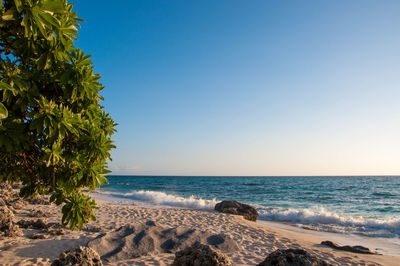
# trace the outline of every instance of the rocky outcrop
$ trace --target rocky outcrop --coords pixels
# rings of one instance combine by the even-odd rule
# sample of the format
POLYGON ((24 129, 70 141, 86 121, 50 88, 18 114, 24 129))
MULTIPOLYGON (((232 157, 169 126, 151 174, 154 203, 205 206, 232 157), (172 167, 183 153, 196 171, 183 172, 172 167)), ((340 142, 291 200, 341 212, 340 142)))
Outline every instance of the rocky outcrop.
POLYGON ((48 225, 41 219, 37 219, 36 221, 32 220, 22 220, 18 221, 18 225, 23 228, 28 229, 41 229, 39 230, 47 229, 48 227, 48 225))
POLYGON ((89 224, 85 224, 82 228, 83 231, 91 232, 94 233, 103 231, 101 227, 99 226, 89 224))
POLYGON ((23 235, 21 230, 18 225, 15 224, 13 210, 21 208, 26 204, 19 196, 17 192, 13 191, 12 187, 8 183, 2 182, 4 183, 0 183, 0 236, 12 237, 21 236, 23 235))
POLYGON ((21 209, 26 206, 27 203, 23 199, 18 196, 10 199, 9 199, 6 201, 8 206, 13 208, 14 209, 19 210, 17 209, 21 209))
POLYGON ((13 183, 12 186, 12 188, 18 190, 22 188, 24 186, 20 183, 13 183))
POLYGON ((30 199, 25 199, 27 200, 22 199, 19 195, 19 190, 22 186, 22 184, 20 183, 14 183, 12 186, 5 182, 1 183, 0 184, 0 196, 10 209, 10 207, 11 207, 15 209, 20 209, 24 207, 28 203, 32 204, 45 205, 49 205, 51 204, 49 200, 50 198, 49 194, 44 196, 40 195, 39 194, 36 198, 30 199))
POLYGON ((50 213, 40 210, 36 210, 38 211, 33 211, 27 215, 31 217, 43 218, 50 217, 51 215, 50 213))
POLYGON ((271 265, 280 266, 328 266, 329 264, 322 260, 310 254, 306 251, 301 249, 293 249, 279 250, 279 249, 268 255, 268 257, 261 263, 257 266, 273 266, 271 265))
POLYGON ((49 237, 48 235, 37 233, 35 233, 29 236, 28 237, 32 239, 48 239, 49 237))
POLYGON ((14 190, 13 189, 8 183, 0 183, 0 196, 1 200, 0 202, 0 206, 2 206, 6 205, 12 211, 16 209, 20 209, 24 207, 27 203, 20 197, 18 192, 14 190))
POLYGON ((50 235, 56 236, 57 235, 65 235, 65 233, 66 233, 64 229, 60 228, 58 229, 53 229, 48 231, 50 235))
POLYGON ((159 225, 152 221, 148 221, 144 224, 126 225, 115 230, 101 235, 88 243, 88 246, 97 251, 103 260, 111 263, 122 260, 138 257, 152 253, 174 253, 189 247, 198 242, 204 244, 211 245, 226 252, 232 252, 238 249, 236 242, 227 235, 205 232, 195 229, 180 227, 174 227, 172 228, 159 225))
POLYGON ((8 191, 12 191, 12 186, 10 185, 6 182, 2 182, 1 184, 0 182, 0 190, 8 191))
POLYGON ((258 213, 256 209, 253 207, 249 205, 238 202, 234 200, 230 201, 223 201, 215 205, 215 210, 224 213, 239 215, 243 216, 246 219, 252 221, 256 221, 258 217, 258 213))
POLYGON ((81 246, 77 248, 77 249, 65 252, 60 255, 57 259, 53 261, 52 266, 67 266, 71 265, 92 266, 101 266, 103 265, 101 261, 100 257, 98 253, 92 249, 88 247, 81 247, 81 246))
POLYGON ((6 206, 0 206, 0 236, 12 237, 21 236, 23 235, 21 230, 18 225, 17 226, 14 222, 14 215, 12 211, 6 206))
POLYGON ((49 199, 50 199, 50 196, 46 196, 38 195, 36 198, 30 199, 25 200, 31 204, 36 205, 50 205, 51 203, 49 199))
POLYGON ((194 245, 176 253, 174 261, 172 266, 201 266, 205 265, 210 266, 229 266, 233 265, 232 261, 224 253, 219 250, 208 245, 201 244, 197 242, 194 245))
MULTIPOLYGON (((41 232, 46 233, 47 233, 53 236, 60 235, 64 235, 66 232, 59 223, 47 223, 42 219, 35 219, 37 220, 29 219, 20 219, 17 224, 21 227, 25 229, 32 229, 41 230, 41 232)), ((31 238, 36 239, 41 238, 39 237, 32 237, 31 235, 31 238)))
POLYGON ((341 246, 331 241, 322 241, 321 244, 324 245, 328 246, 335 249, 340 250, 356 253, 367 254, 377 254, 373 252, 368 248, 361 246, 351 246, 345 245, 347 246, 341 246))

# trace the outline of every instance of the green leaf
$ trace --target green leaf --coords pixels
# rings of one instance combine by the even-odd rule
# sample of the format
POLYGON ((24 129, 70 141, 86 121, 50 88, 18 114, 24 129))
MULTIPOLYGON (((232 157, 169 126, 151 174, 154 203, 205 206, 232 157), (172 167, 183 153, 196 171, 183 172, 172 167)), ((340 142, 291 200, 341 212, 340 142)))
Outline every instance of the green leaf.
POLYGON ((12 8, 6 11, 2 17, 2 20, 10 21, 11 20, 15 20, 14 15, 15 10, 16 9, 12 8))
POLYGON ((45 27, 46 27, 45 23, 41 20, 38 14, 40 11, 38 6, 36 6, 32 8, 32 13, 35 23, 36 27, 37 27, 44 38, 48 39, 49 34, 47 32, 45 27))
POLYGON ((57 13, 64 13, 65 11, 65 7, 63 3, 64 2, 59 1, 49 0, 45 0, 44 3, 43 7, 46 11, 47 10, 57 13))
POLYGON ((4 82, 1 82, 0 80, 0 89, 3 90, 12 90, 13 88, 8 84, 4 82))
POLYGON ((40 11, 38 14, 39 17, 43 19, 42 20, 46 21, 49 25, 48 26, 52 25, 53 26, 57 28, 60 26, 60 23, 57 18, 56 19, 53 15, 46 12, 44 12, 40 11))
POLYGON ((0 120, 3 119, 7 118, 8 116, 8 111, 6 107, 1 103, 0 104, 0 120))
POLYGON ((16 8, 18 12, 21 12, 22 10, 22 5, 21 0, 14 0, 14 3, 16 8))

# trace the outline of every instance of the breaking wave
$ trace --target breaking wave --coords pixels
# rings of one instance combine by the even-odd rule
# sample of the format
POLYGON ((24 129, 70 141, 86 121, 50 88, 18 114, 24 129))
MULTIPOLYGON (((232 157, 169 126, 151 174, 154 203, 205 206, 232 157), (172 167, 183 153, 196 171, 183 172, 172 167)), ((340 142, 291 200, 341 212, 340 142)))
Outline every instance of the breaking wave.
POLYGON ((400 218, 387 219, 383 220, 378 219, 366 218, 359 216, 350 216, 329 211, 320 206, 309 209, 276 208, 271 208, 260 206, 255 206, 259 213, 259 219, 271 221, 283 221, 293 223, 299 225, 305 225, 309 228, 322 231, 339 232, 344 232, 360 234, 379 237, 392 237, 400 235, 400 218))
POLYGON ((140 190, 126 193, 118 193, 107 191, 102 191, 97 193, 119 198, 124 199, 131 200, 148 205, 157 205, 175 207, 181 207, 197 209, 213 209, 217 202, 215 198, 211 200, 202 199, 193 195, 187 198, 180 196, 164 193, 165 192, 140 190))

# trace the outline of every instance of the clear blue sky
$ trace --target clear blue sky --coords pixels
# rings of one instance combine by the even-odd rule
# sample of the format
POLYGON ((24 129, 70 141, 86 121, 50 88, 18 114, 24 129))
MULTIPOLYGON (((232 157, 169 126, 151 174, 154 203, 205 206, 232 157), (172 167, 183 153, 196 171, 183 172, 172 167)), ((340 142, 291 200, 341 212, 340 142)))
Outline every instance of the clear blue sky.
POLYGON ((113 136, 118 149, 113 150, 110 168, 114 174, 196 175, 335 175, 400 174, 400 1, 355 1, 238 1, 234 0, 216 1, 75 1, 74 9, 84 20, 76 45, 92 56, 96 72, 102 75, 104 106, 118 124, 118 133, 113 136))

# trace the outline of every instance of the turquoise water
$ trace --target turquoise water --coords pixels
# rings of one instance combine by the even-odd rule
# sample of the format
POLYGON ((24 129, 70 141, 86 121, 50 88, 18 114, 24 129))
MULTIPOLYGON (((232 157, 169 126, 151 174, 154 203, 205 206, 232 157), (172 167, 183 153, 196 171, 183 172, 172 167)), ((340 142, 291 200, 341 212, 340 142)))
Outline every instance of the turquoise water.
POLYGON ((116 199, 131 200, 137 204, 169 206, 202 209, 212 209, 216 203, 222 200, 235 200, 254 205, 260 213, 259 220, 284 221, 324 231, 341 232, 383 237, 400 237, 400 177, 396 176, 338 177, 206 177, 142 176, 109 176, 109 183, 97 192, 116 199))

